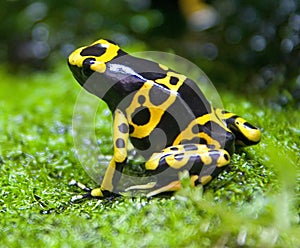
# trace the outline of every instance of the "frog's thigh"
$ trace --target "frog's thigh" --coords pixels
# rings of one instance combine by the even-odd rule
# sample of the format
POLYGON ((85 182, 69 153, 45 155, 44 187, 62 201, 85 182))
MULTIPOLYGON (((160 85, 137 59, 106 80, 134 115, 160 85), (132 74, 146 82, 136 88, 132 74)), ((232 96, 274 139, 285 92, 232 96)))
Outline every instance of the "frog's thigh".
POLYGON ((227 151, 223 149, 212 149, 205 145, 201 144, 185 144, 183 145, 178 145, 169 147, 165 149, 158 153, 154 153, 145 164, 145 168, 148 170, 157 171, 161 171, 170 168, 177 170, 181 170, 186 169, 190 170, 194 168, 197 164, 201 166, 214 164, 218 167, 222 167, 230 162, 230 157, 227 151))
MULTIPOLYGON (((174 146, 164 149, 161 153, 156 153, 146 162, 145 166, 147 170, 151 170, 157 172, 157 183, 151 188, 153 189, 147 196, 151 196, 168 191, 177 191, 181 186, 178 176, 178 171, 188 170, 190 174, 191 182, 193 186, 200 184, 206 184, 220 172, 226 164, 227 165, 230 161, 230 157, 227 151, 223 149, 209 149, 206 145, 192 144, 174 146)), ((138 185, 135 189, 139 189, 138 185)))

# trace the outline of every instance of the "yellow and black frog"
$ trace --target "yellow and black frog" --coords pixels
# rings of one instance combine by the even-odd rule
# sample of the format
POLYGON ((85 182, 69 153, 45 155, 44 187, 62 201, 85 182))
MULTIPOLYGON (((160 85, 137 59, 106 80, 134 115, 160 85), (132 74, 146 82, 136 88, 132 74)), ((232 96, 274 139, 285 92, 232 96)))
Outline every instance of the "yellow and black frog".
POLYGON ((148 184, 131 186, 128 190, 148 190, 148 197, 167 191, 177 191, 181 186, 178 173, 185 170, 189 172, 191 184, 195 186, 200 184, 205 185, 218 175, 230 161, 230 155, 234 152, 235 146, 247 146, 256 144, 260 141, 261 131, 242 118, 228 111, 212 107, 204 95, 194 81, 164 65, 129 55, 113 42, 105 39, 100 39, 92 44, 75 50, 68 58, 68 64, 75 78, 86 90, 104 100, 113 114, 113 142, 114 152, 113 157, 107 169, 100 187, 95 189, 91 189, 75 181, 71 182, 87 191, 85 195, 76 197, 75 200, 90 197, 99 198, 121 193, 118 186, 122 171, 127 162, 128 144, 129 138, 136 151, 146 159, 145 170, 156 175, 156 181, 148 184))

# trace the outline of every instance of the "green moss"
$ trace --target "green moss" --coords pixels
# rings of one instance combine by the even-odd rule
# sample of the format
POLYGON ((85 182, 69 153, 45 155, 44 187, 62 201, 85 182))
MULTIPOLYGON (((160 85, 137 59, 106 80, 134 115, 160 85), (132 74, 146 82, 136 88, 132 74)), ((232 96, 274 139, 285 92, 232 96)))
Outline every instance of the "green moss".
MULTIPOLYGON (((67 186, 68 182, 74 178, 91 186, 95 186, 76 158, 72 134, 72 114, 79 88, 64 65, 61 70, 47 74, 13 76, 1 71, 0 98, 0 235, 0 247, 64 247, 191 247, 237 247, 300 247, 299 205, 300 125, 300 114, 295 108, 277 109, 262 103, 259 97, 249 100, 226 91, 219 92, 227 109, 235 112, 261 127, 263 134, 262 142, 258 145, 240 150, 233 156, 231 166, 208 186, 203 193, 202 187, 190 188, 183 175, 184 188, 171 197, 156 197, 152 199, 119 197, 113 200, 91 200, 72 205, 69 201, 72 196, 79 193, 76 189, 67 186)), ((110 116, 105 113, 105 105, 100 105, 98 111, 102 114, 97 123, 97 133, 101 134, 101 151, 106 154, 111 154, 110 116)))

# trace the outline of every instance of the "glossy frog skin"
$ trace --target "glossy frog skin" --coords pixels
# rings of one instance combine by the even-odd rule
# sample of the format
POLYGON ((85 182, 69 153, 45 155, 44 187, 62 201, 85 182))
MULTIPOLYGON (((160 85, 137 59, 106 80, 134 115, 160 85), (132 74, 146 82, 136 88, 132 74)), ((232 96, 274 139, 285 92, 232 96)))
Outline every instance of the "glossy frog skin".
POLYGON ((147 60, 134 57, 126 53, 116 43, 101 39, 92 44, 75 50, 68 58, 68 64, 76 80, 87 90, 105 101, 113 114, 113 140, 114 154, 105 174, 100 188, 90 189, 81 184, 74 181, 73 183, 85 190, 88 194, 75 198, 92 197, 99 198, 119 193, 118 184, 123 168, 126 164, 128 142, 129 138, 135 149, 146 159, 145 169, 156 176, 156 182, 143 185, 134 185, 126 190, 148 190, 148 197, 164 192, 178 190, 181 185, 177 173, 184 170, 189 170, 191 184, 195 186, 199 184, 205 185, 218 175, 230 161, 230 157, 236 146, 247 146, 257 144, 260 140, 261 134, 258 129, 242 118, 230 112, 212 107, 195 82, 185 76, 174 71, 163 65, 147 60))

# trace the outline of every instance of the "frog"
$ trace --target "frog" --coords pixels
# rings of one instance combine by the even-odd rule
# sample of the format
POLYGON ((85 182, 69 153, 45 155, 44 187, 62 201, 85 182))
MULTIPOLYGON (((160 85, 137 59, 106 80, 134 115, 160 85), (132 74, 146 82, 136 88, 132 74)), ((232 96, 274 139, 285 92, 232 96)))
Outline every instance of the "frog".
POLYGON ((107 39, 99 39, 91 44, 74 50, 69 56, 67 60, 68 65, 75 79, 85 90, 103 100, 107 105, 113 116, 113 155, 99 187, 90 188, 74 180, 69 185, 76 185, 87 193, 74 197, 73 201, 88 198, 104 198, 122 194, 126 191, 146 191, 146 196, 151 197, 163 193, 178 191, 182 186, 179 174, 188 170, 190 184, 194 187, 199 185, 206 186, 215 178, 229 165, 231 157, 237 147, 243 147, 258 144, 261 138, 261 131, 245 119, 231 112, 213 106, 195 82, 188 77, 164 65, 151 60, 137 57, 126 52, 116 43, 107 39), (118 188, 124 167, 128 165, 129 144, 131 144, 145 160, 144 167, 147 172, 156 177, 155 181, 143 184, 132 185, 124 190, 118 188))

